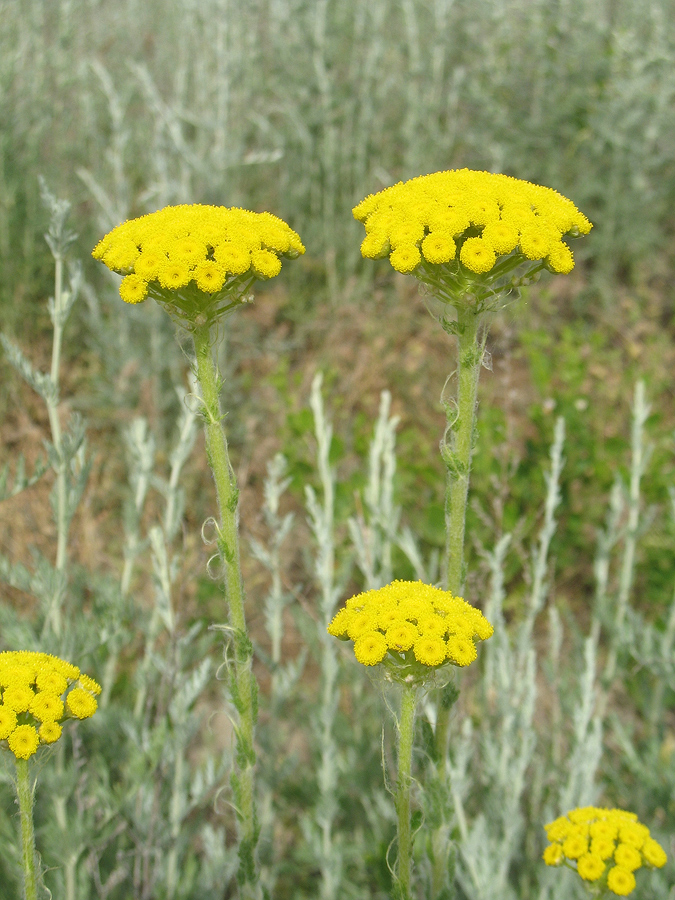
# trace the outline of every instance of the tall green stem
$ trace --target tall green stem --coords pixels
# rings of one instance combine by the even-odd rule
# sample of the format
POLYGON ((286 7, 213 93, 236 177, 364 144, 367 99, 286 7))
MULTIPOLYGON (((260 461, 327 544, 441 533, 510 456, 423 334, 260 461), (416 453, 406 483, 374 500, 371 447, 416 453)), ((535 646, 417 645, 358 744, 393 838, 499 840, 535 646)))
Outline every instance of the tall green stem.
POLYGON ((414 721, 417 694, 414 685, 404 685, 401 701, 401 709, 398 733, 398 772, 396 797, 398 848, 396 874, 398 895, 396 900, 410 900, 410 886, 412 851, 411 818, 410 810, 411 804, 410 799, 412 780, 411 774, 414 721))
MULTIPOLYGON (((470 306, 458 308, 456 328, 458 344, 458 393, 456 406, 446 405, 448 424, 442 447, 442 455, 447 468, 445 502, 446 538, 446 588, 457 596, 461 595, 463 580, 463 554, 466 512, 476 411, 477 388, 484 348, 484 344, 479 343, 478 330, 480 318, 470 306)), ((448 750, 448 734, 451 706, 439 702, 435 735, 437 758, 444 761, 448 750)))
POLYGON ((218 549, 223 566, 225 589, 229 607, 229 622, 233 632, 234 648, 234 680, 231 684, 232 699, 239 716, 236 738, 235 766, 231 778, 239 830, 239 866, 238 879, 241 898, 255 898, 258 876, 255 854, 259 832, 254 795, 254 770, 256 759, 254 745, 254 729, 257 716, 257 686, 252 671, 253 648, 247 632, 244 608, 244 595, 239 552, 237 507, 238 495, 234 473, 229 458, 219 401, 218 373, 213 360, 210 327, 206 325, 195 329, 193 333, 196 354, 197 376, 201 387, 207 456, 215 481, 219 511, 218 536, 218 549))
POLYGON ((24 879, 24 894, 25 900, 37 900, 34 829, 33 822, 33 793, 30 784, 28 760, 16 758, 15 760, 17 775, 17 794, 19 805, 22 847, 21 856, 24 879))
POLYGON ((451 438, 449 447, 445 444, 443 455, 447 470, 446 481, 445 508, 446 527, 447 589, 456 596, 461 594, 463 578, 463 554, 466 512, 476 407, 477 387, 484 348, 478 344, 478 317, 471 308, 459 308, 457 319, 458 357, 458 391, 456 417, 452 422, 448 416, 448 430, 451 438))

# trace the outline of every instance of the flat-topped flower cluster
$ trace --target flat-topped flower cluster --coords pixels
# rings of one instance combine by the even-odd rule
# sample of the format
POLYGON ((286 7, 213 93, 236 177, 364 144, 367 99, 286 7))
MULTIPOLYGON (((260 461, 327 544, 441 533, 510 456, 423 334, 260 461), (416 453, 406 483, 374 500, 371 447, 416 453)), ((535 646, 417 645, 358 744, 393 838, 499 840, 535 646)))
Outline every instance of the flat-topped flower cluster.
POLYGON ((588 233, 593 226, 571 201, 554 190, 505 175, 464 169, 446 171, 417 177, 368 196, 353 209, 354 217, 365 224, 366 236, 360 248, 365 258, 381 258, 388 255, 392 267, 401 273, 412 273, 420 264, 443 265, 457 259, 469 272, 481 275, 491 271, 501 256, 520 255, 523 261, 541 260, 555 273, 569 273, 574 265, 572 252, 563 239, 564 235, 575 236, 588 233))
POLYGON ((384 665, 401 678, 409 674, 424 676, 425 672, 445 665, 468 666, 477 656, 474 639, 485 640, 493 634, 493 628, 480 611, 451 593, 421 582, 396 581, 381 588, 362 593, 347 600, 345 607, 338 611, 328 627, 328 633, 340 639, 353 641, 356 660, 367 666, 384 665))
POLYGON ((648 827, 640 823, 636 814, 625 810, 597 808, 590 806, 573 810, 545 826, 550 845, 544 850, 543 859, 547 865, 561 865, 565 859, 576 860, 578 873, 585 881, 598 882, 601 878, 613 894, 625 896, 635 888, 636 883, 633 873, 645 863, 651 867, 661 867, 667 862, 667 855, 659 843, 651 838, 648 827))
POLYGON ((113 229, 95 247, 92 255, 114 271, 126 275, 120 286, 120 295, 127 303, 139 303, 149 295, 162 299, 165 293, 191 289, 207 295, 218 294, 228 287, 228 279, 246 275, 269 280, 281 271, 281 256, 295 258, 306 251, 298 234, 282 220, 270 213, 257 213, 243 209, 193 204, 166 207, 156 212, 127 221, 113 229))
POLYGON ((96 712, 98 706, 95 696, 101 692, 101 687, 94 679, 81 672, 77 666, 49 654, 29 651, 7 651, 0 653, 0 746, 9 749, 17 758, 27 759, 36 752, 40 744, 52 744, 60 738, 64 721, 70 718, 82 719, 90 717, 96 712))

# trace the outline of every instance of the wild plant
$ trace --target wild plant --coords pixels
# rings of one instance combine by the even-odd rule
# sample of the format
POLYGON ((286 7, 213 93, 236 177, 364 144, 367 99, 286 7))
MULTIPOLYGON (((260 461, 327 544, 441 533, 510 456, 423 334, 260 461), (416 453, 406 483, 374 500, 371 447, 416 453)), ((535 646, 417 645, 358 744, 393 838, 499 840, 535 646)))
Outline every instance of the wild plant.
MULTIPOLYGON (((194 444, 198 411, 203 418, 221 513, 204 524, 203 540, 217 543, 207 571, 230 589, 242 575, 237 560, 236 486, 221 423, 218 367, 212 363, 220 318, 248 299, 253 279, 270 278, 280 255, 300 252, 285 224, 249 213, 244 232, 260 230, 258 247, 237 247, 241 223, 233 222, 225 240, 181 233, 155 232, 153 216, 130 222, 110 234, 94 252, 123 275, 122 294, 129 302, 152 296, 193 343, 194 379, 176 394, 183 407, 166 479, 156 474, 156 435, 140 417, 124 430, 129 472, 119 579, 86 574, 66 558, 61 643, 53 636, 53 567, 39 556, 34 573, 2 559, 3 578, 43 601, 36 627, 2 604, 3 643, 85 660, 101 676, 100 710, 83 739, 60 740, 55 769, 43 766, 36 810, 46 856, 62 861, 61 872, 37 874, 38 891, 50 877, 65 898, 221 898, 237 878, 242 896, 379 898, 390 896, 389 861, 396 846, 393 884, 400 897, 469 900, 568 900, 585 884, 598 896, 632 892, 638 866, 661 867, 666 856, 634 814, 601 807, 597 781, 609 692, 622 674, 627 651, 662 684, 672 684, 673 613, 662 636, 631 610, 629 600, 640 533, 640 484, 649 456, 642 440, 648 413, 643 386, 636 388, 630 488, 617 483, 597 559, 598 602, 590 636, 582 640, 571 628, 575 654, 582 643, 582 664, 561 668, 562 625, 555 605, 550 606, 550 683, 559 719, 550 741, 533 729, 537 693, 534 624, 548 594, 565 425, 556 423, 540 536, 525 581, 529 589, 525 619, 513 641, 503 614, 505 563, 512 535, 479 549, 488 575, 483 613, 464 601, 463 524, 475 435, 475 396, 491 309, 514 297, 521 280, 548 259, 552 269, 571 260, 551 242, 531 240, 526 227, 493 270, 474 271, 491 260, 482 238, 490 222, 470 224, 457 234, 426 235, 427 225, 397 234, 394 214, 420 214, 421 203, 365 224, 372 244, 398 262, 409 270, 442 296, 424 295, 442 324, 460 343, 457 401, 443 399, 448 422, 441 446, 446 472, 448 539, 440 577, 437 555, 426 559, 395 500, 395 417, 390 416, 390 395, 384 393, 370 448, 362 502, 341 523, 334 503, 340 481, 331 457, 332 429, 316 377, 310 394, 318 489, 307 489, 306 584, 284 584, 284 556, 298 523, 279 509, 288 480, 281 456, 269 466, 263 512, 271 537, 251 548, 272 579, 263 608, 270 652, 234 621, 213 627, 229 636, 217 676, 227 678, 234 710, 235 752, 196 767, 192 754, 202 726, 196 707, 213 673, 210 644, 197 624, 181 635, 177 599, 180 556, 174 548, 183 509, 180 474, 194 444), (393 714, 399 774, 394 782, 377 698, 362 688, 365 664, 393 714), (253 656, 271 671, 268 720, 255 731, 253 656), (238 832, 234 847, 223 817, 215 827, 207 805, 220 802, 229 772, 238 832), (296 773, 284 742, 291 731, 305 735, 315 771, 296 773), (306 647, 296 658, 283 659, 284 611, 290 610, 306 647), (153 567, 153 603, 148 613, 135 605, 133 585, 147 562, 153 567), (603 630, 614 644, 597 710, 596 661, 603 630), (152 488, 164 498, 161 523, 145 529, 144 509, 152 488), (474 690, 462 682, 463 722, 451 741, 450 717, 460 708, 459 676, 476 674, 474 690), (346 592, 355 563, 361 588, 330 626, 336 605, 346 592), (610 553, 622 547, 618 594, 612 595, 610 553), (301 674, 310 654, 320 673, 304 694, 301 674), (341 654, 328 629, 353 642, 356 654, 341 654), (84 615, 83 584, 96 597, 94 615, 84 615), (471 667, 473 640, 494 631, 471 667), (419 581, 398 580, 401 557, 419 581), (372 781, 380 758, 384 765, 384 791, 372 781), (551 843, 541 861, 543 821, 551 843), (341 708, 347 694, 354 709, 347 716, 341 708), (455 663, 456 675, 435 694, 455 663), (564 722, 574 722, 569 739, 564 740, 564 722)), ((650 798, 667 796, 670 775, 652 762, 652 781, 618 718, 613 724, 626 761, 651 788, 650 798)), ((57 535, 73 512, 59 512, 59 472, 64 472, 67 502, 76 504, 85 452, 64 466, 53 452, 57 535)), ((36 372, 7 338, 3 346, 19 370, 53 402, 49 377, 36 372)), ((667 698, 664 688, 650 694, 650 720, 660 727, 667 698)), ((3 486, 17 492, 40 476, 41 467, 28 477, 21 467, 3 486)), ((671 887, 659 870, 652 882, 664 895, 671 887)), ((664 736, 649 745, 652 761, 663 752, 664 736)), ((190 213, 196 232, 208 224, 196 208, 190 213)), ((641 799, 640 818, 651 816, 650 801, 641 799)), ((92 322, 99 310, 85 287, 92 322)), ((630 807, 616 780, 613 793, 630 807)), ((12 871, 11 849, 0 865, 12 871)))
POLYGON ((221 381, 212 356, 218 328, 229 313, 248 300, 250 289, 255 280, 272 278, 281 271, 281 254, 293 259, 305 251, 298 235, 285 223, 271 215, 199 205, 168 207, 155 213, 123 223, 106 235, 93 251, 93 256, 124 277, 120 285, 120 296, 126 303, 141 303, 148 295, 158 301, 194 343, 194 373, 200 389, 201 414, 204 422, 207 456, 215 481, 220 518, 210 517, 201 530, 206 541, 215 543, 220 564, 228 608, 228 624, 218 627, 233 640, 233 659, 226 662, 235 669, 229 686, 239 719, 235 727, 237 744, 231 780, 239 829, 238 844, 240 865, 237 876, 242 897, 258 897, 261 889, 256 852, 259 835, 254 779, 255 761, 254 732, 258 708, 258 689, 252 670, 253 649, 246 626, 238 528, 238 493, 234 472, 230 462, 220 406, 221 381))

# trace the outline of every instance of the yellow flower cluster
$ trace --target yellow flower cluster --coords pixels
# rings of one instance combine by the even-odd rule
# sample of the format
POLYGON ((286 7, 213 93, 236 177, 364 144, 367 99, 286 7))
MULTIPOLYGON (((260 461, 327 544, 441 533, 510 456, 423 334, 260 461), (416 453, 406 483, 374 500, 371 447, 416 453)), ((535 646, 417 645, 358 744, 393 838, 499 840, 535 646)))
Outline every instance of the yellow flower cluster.
POLYGON ((374 666, 383 662, 392 668, 409 667, 412 662, 420 672, 420 667, 436 668, 446 663, 458 666, 468 666, 477 656, 474 638, 485 640, 493 634, 493 628, 480 611, 461 598, 422 582, 397 581, 378 589, 367 591, 347 600, 346 606, 337 613, 328 627, 328 632, 337 638, 354 641, 354 652, 357 660, 365 666, 374 666))
POLYGON ((168 207, 147 215, 127 221, 113 229, 95 247, 92 255, 114 271, 125 275, 120 287, 120 296, 128 303, 140 303, 148 294, 185 289, 190 285, 207 295, 217 294, 227 287, 227 279, 249 273, 256 278, 269 279, 277 275, 281 268, 280 256, 295 258, 306 251, 298 235, 282 220, 267 212, 257 213, 242 209, 201 205, 197 204, 168 207))
POLYGON ((83 719, 92 716, 97 710, 96 696, 102 689, 95 680, 80 671, 76 666, 50 654, 28 651, 7 651, 0 653, 0 745, 8 748, 17 758, 27 759, 34 754, 40 744, 53 744, 62 734, 62 722, 69 718, 83 719))
POLYGON ((361 246, 362 255, 367 258, 381 258, 388 255, 392 267, 401 273, 412 273, 420 264, 443 265, 457 258, 470 273, 482 275, 491 271, 500 256, 519 253, 524 260, 542 260, 554 272, 569 273, 574 265, 572 252, 562 239, 564 235, 575 236, 588 233, 593 226, 572 202, 554 190, 504 175, 461 169, 420 176, 368 196, 353 209, 354 217, 365 224, 366 236, 361 246))
POLYGON ((585 807, 575 809, 545 826, 550 845, 544 850, 543 858, 546 864, 552 866, 561 864, 565 858, 576 861, 578 874, 586 881, 596 882, 601 878, 611 892, 620 896, 626 896, 637 886, 633 873, 645 863, 651 867, 661 867, 667 862, 667 855, 659 843, 650 837, 649 828, 638 822, 636 814, 618 809, 585 807))

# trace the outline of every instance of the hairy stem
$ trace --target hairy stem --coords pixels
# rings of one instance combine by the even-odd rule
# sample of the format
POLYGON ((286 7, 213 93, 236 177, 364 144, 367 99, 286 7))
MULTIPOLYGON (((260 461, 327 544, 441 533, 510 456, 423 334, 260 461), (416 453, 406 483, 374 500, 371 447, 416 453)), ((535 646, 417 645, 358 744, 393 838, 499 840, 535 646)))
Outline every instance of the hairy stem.
POLYGON ((458 393, 456 410, 448 408, 448 422, 449 446, 444 442, 443 455, 447 470, 446 479, 445 509, 446 527, 447 590, 456 595, 460 595, 463 581, 463 554, 466 512, 473 436, 475 424, 477 388, 483 350, 478 341, 478 318, 471 308, 458 309, 457 327, 458 347, 458 393), (454 421, 449 417, 455 415, 454 421))
POLYGON ((24 880, 24 894, 25 900, 37 900, 34 829, 33 822, 33 791, 30 784, 29 771, 29 765, 27 760, 16 758, 15 762, 17 775, 17 795, 19 806, 22 847, 21 857, 24 880))
MULTIPOLYGON (((458 393, 456 407, 448 404, 446 408, 448 423, 441 449, 447 471, 446 478, 445 510, 446 530, 446 588, 456 596, 461 594, 463 582, 463 555, 466 513, 473 439, 475 426, 477 389, 485 342, 480 343, 478 336, 479 317, 470 306, 457 308, 458 372, 458 393)), ((448 735, 450 708, 439 702, 435 735, 437 759, 444 760, 448 750, 448 735)))
POLYGON ((412 779, 411 774, 414 721, 416 702, 416 688, 411 685, 404 685, 401 702, 401 710, 398 733, 398 772, 396 797, 398 850, 396 869, 396 876, 398 893, 397 900, 411 900, 410 887, 412 852, 411 817, 410 802, 412 779))
POLYGON ((254 730, 257 714, 257 687, 252 670, 253 648, 247 632, 244 608, 244 597, 238 536, 238 493, 234 474, 229 458, 219 401, 218 373, 213 360, 210 328, 206 325, 195 329, 193 334, 196 354, 197 374, 201 389, 207 456, 215 481, 219 511, 217 544, 223 567, 224 584, 229 610, 229 622, 234 642, 234 679, 231 683, 232 699, 239 715, 236 737, 235 767, 231 777, 239 830, 239 866, 238 879, 241 898, 255 898, 258 875, 255 854, 259 831, 254 796, 254 769, 255 765, 254 730))

